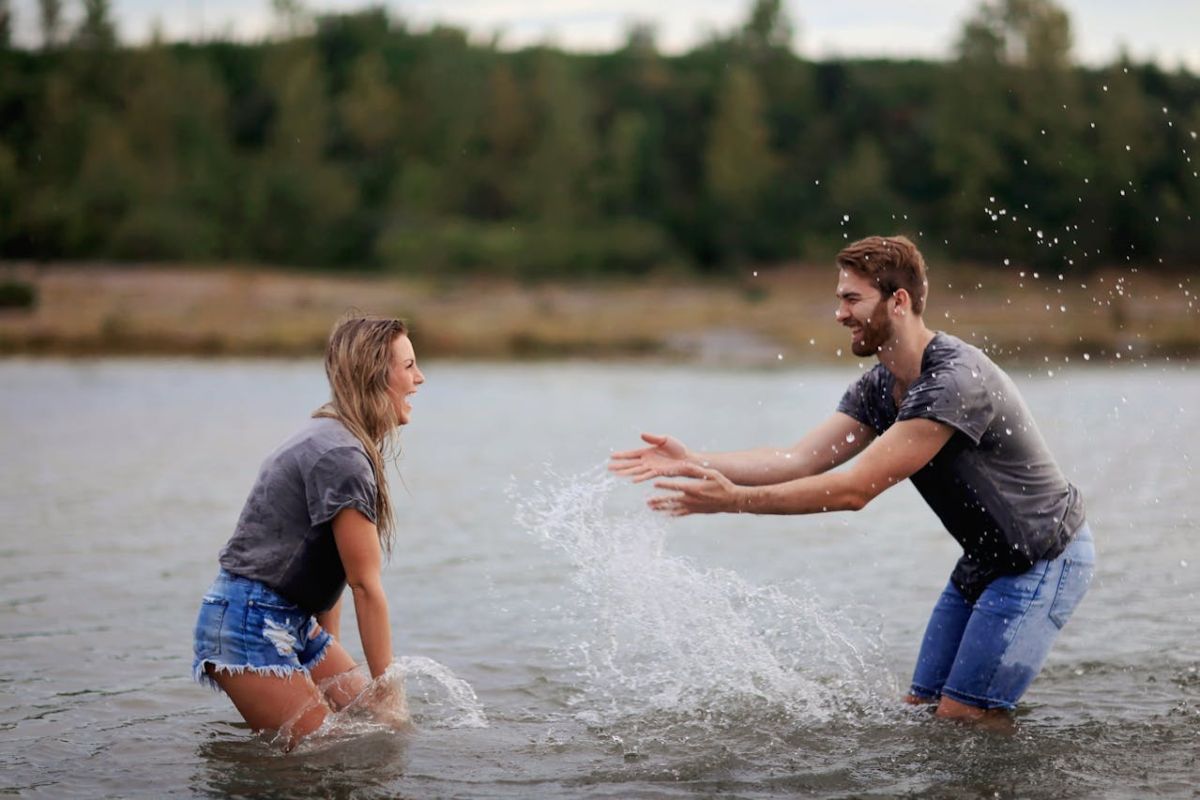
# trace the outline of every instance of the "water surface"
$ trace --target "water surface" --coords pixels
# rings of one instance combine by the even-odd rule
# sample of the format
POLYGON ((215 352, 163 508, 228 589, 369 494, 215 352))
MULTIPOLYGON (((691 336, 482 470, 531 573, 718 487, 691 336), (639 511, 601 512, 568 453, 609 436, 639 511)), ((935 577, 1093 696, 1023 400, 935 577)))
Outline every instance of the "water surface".
MULTIPOLYGON (((288 755, 248 732, 227 700, 190 682, 190 637, 196 606, 261 461, 326 395, 316 361, 0 361, 0 608, 0 790, 35 797, 685 797, 696 796, 1193 797, 1200 780, 1200 497, 1197 482, 1200 376, 1172 363, 1013 371, 1053 450, 1084 494, 1100 557, 1097 580, 1022 705, 1015 735, 999 736, 937 723, 896 703, 909 674, 926 616, 958 553, 911 486, 893 488, 860 513, 771 519, 731 516, 663 521, 643 510, 646 489, 607 481, 600 469, 610 449, 634 446, 642 429, 675 433, 697 449, 791 442, 830 411, 859 367, 756 371, 644 365, 557 363, 530 365, 429 364, 394 482, 400 536, 384 578, 391 602, 395 649, 407 668, 416 729, 406 736, 374 731, 322 738, 288 755)), ((358 652, 350 603, 342 626, 352 652, 358 652)))

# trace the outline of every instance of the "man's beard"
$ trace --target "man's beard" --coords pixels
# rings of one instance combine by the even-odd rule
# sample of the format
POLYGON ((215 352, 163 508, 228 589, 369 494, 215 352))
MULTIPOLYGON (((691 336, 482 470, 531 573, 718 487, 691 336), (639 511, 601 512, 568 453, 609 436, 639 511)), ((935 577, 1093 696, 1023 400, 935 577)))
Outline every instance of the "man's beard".
POLYGON ((879 301, 862 327, 862 338, 851 343, 852 352, 859 357, 874 356, 892 338, 894 330, 893 322, 886 311, 886 298, 879 301))

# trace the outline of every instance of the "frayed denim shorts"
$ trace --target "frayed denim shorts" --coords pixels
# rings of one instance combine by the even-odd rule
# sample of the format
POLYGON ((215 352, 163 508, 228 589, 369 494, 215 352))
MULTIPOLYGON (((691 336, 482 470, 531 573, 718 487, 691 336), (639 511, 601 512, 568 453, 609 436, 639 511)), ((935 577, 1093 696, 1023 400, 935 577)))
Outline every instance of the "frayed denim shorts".
POLYGON ((1013 709, 1039 671, 1053 643, 1089 587, 1095 571, 1095 552, 1091 531, 1084 523, 1064 552, 1057 559, 1037 561, 1027 572, 994 579, 974 604, 965 599, 951 581, 936 603, 926 630, 911 685, 911 695, 931 701, 942 695, 973 707, 1013 709))
POLYGON ((210 664, 215 671, 235 674, 247 671, 284 677, 298 671, 307 673, 322 660, 333 637, 318 626, 315 617, 282 597, 261 582, 234 575, 222 569, 202 599, 194 633, 193 678, 213 688, 220 688, 206 670, 210 664))

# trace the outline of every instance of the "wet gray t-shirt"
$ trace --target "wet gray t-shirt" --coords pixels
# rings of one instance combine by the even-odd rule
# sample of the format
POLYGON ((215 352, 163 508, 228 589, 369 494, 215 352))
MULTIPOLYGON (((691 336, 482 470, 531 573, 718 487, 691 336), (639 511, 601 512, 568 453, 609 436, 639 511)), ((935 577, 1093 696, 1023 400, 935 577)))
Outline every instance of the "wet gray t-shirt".
POLYGON ((948 334, 938 332, 924 351, 920 373, 897 408, 893 398, 894 376, 879 364, 850 386, 836 409, 881 433, 898 421, 916 418, 932 419, 956 431, 931 462, 910 477, 914 485, 964 551, 950 578, 963 595, 973 602, 995 577, 1027 571, 1035 561, 1059 556, 1084 520, 1084 508, 1078 490, 1066 480, 1050 453, 1013 381, 981 351, 948 334))
POLYGON ((341 510, 352 507, 376 523, 376 483, 371 463, 361 443, 341 422, 328 418, 315 418, 265 459, 233 534, 219 555, 220 566, 234 574, 260 581, 301 608, 313 614, 330 609, 345 590, 346 577, 333 535, 332 521, 341 510))

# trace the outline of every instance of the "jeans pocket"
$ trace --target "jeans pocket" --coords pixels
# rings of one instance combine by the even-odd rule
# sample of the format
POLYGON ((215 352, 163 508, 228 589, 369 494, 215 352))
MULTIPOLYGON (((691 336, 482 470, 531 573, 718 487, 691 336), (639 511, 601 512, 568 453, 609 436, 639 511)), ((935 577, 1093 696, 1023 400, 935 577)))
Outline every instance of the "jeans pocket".
POLYGON ((1056 594, 1047 615, 1060 630, 1070 618, 1089 587, 1094 575, 1095 567, 1093 562, 1068 559, 1064 562, 1062 572, 1059 579, 1056 594))
POLYGON ((222 627, 229 601, 223 598, 205 597, 201 603, 194 634, 194 645, 195 655, 202 658, 221 654, 222 627))

